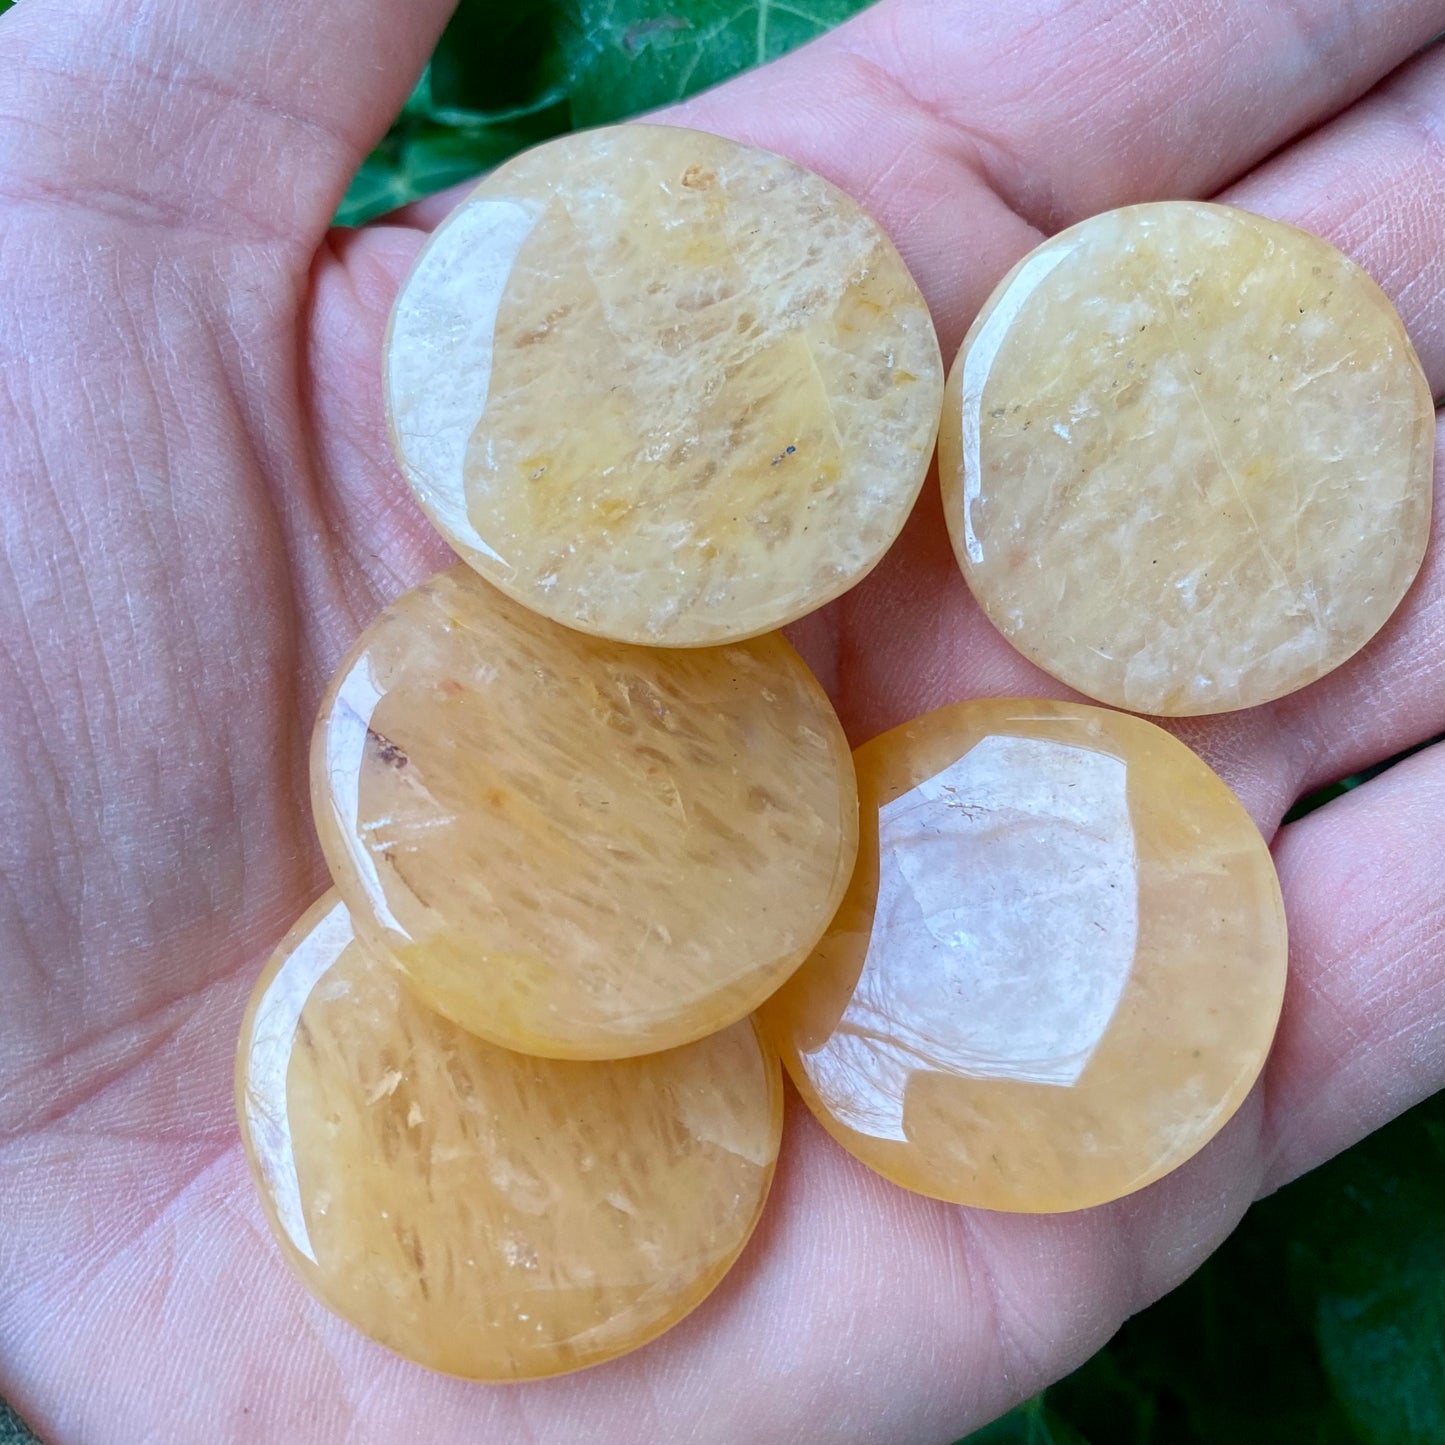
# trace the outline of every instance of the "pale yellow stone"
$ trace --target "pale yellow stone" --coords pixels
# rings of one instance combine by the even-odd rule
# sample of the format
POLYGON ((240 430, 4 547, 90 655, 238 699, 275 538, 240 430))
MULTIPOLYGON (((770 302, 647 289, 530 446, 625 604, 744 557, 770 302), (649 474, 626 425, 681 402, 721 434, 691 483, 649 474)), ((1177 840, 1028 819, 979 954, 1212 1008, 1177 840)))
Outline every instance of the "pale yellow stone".
POLYGON ((944 373, 928 308, 885 233, 846 194, 790 161, 708 134, 672 127, 628 125, 565 136, 525 153, 491 173, 430 240, 397 299, 388 336, 385 376, 394 443, 405 476, 434 523, 462 557, 510 595, 543 614, 592 634, 651 645, 696 646, 754 636, 805 614, 844 591, 874 566, 900 529, 925 476, 937 428, 944 373))
POLYGON ((1202 760, 1162 730, 1140 718, 1078 704, 992 699, 948 706, 879 737, 855 753, 863 821, 858 869, 838 914, 811 958, 761 1011, 760 1020, 811 1110, 848 1151, 903 1187, 955 1202, 1004 1211, 1054 1212, 1100 1204, 1149 1184, 1190 1157, 1227 1122, 1260 1072, 1276 1027, 1286 975, 1286 924, 1271 855, 1242 805, 1202 760))
POLYGON ((1040 667, 1087 695, 1132 710, 1173 716, 1225 711, 1262 703, 1302 687, 1348 659, 1385 623, 1420 567, 1429 524, 1433 435, 1431 394, 1399 317, 1375 283, 1356 265, 1314 235, 1236 209, 1191 201, 1133 206, 1094 217, 1044 242, 1007 276, 976 319, 951 371, 939 444, 941 477, 953 546, 972 591, 1003 635, 1040 667))
POLYGON ((330 892, 298 922, 259 980, 243 1022, 237 1065, 237 1102, 244 1142, 268 1220, 290 1264, 322 1302, 366 1334, 421 1365, 475 1379, 510 1380, 557 1374, 616 1356, 653 1338, 695 1307, 721 1279, 751 1234, 768 1192, 781 1134, 781 1072, 747 1021, 677 1051, 613 1063, 576 1063, 524 1057, 483 1042, 422 1007, 396 975, 355 944, 344 904, 330 892))
POLYGON ((784 980, 820 937, 846 886, 856 851, 856 794, 847 742, 827 697, 793 649, 777 633, 716 649, 657 650, 612 643, 560 627, 507 598, 460 565, 402 596, 365 631, 324 698, 312 752, 313 801, 322 849, 363 940, 394 959, 433 1008, 504 1047, 557 1057, 614 1058, 673 1047, 743 1018, 784 980))

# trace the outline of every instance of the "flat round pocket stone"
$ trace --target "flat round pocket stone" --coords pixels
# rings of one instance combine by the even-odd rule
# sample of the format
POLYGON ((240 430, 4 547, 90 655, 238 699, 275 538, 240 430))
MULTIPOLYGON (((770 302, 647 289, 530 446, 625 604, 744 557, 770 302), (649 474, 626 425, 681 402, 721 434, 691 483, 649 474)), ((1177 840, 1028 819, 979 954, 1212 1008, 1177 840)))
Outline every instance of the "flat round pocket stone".
POLYGON ((1097 216, 1050 238, 1011 270, 975 320, 950 374, 940 438, 940 472, 953 547, 970 588, 1002 635, 1041 668, 1092 698, 1136 711, 1169 715, 1214 713, 1256 705, 1295 691, 1346 661, 1383 626, 1420 568, 1429 528, 1434 424, 1431 394, 1401 320, 1382 291, 1361 268, 1313 234, 1233 208, 1193 201, 1131 206, 1097 216))
POLYGON ((692 1310, 722 1278, 752 1232, 768 1193, 782 1130, 781 1074, 748 1021, 676 1051, 611 1063, 573 1063, 518 1055, 485 1043, 424 1008, 395 973, 355 942, 345 906, 333 891, 322 898, 286 937, 256 986, 243 1023, 237 1063, 237 1102, 245 1147, 268 1220, 289 1263, 322 1302, 368 1336, 415 1362, 470 1379, 535 1379, 607 1360, 653 1338, 692 1310))
POLYGON ((797 654, 778 633, 708 649, 660 650, 613 643, 564 628, 524 608, 459 564, 403 595, 372 622, 343 662, 321 705, 312 751, 312 800, 323 853, 362 940, 396 963, 431 1006, 478 1035, 523 1052, 566 1058, 615 1058, 673 1047, 731 1024, 753 1010, 808 955, 843 894, 856 852, 856 793, 848 744, 827 696, 797 654))
POLYGON ((661 646, 701 646, 760 634, 816 609, 868 573, 898 533, 920 489, 933 450, 944 378, 937 340, 924 299, 883 230, 837 187, 788 160, 708 134, 666 126, 630 125, 572 134, 530 150, 493 171, 434 234, 399 293, 390 323, 384 368, 392 436, 403 473, 432 521, 464 560, 518 601, 568 626, 614 639, 661 646))
POLYGON ((1286 974, 1286 922, 1271 856, 1246 809, 1203 761, 1165 731, 1137 717, 1078 704, 994 699, 947 706, 876 738, 855 752, 862 820, 858 867, 838 914, 812 956, 759 1014, 808 1107, 851 1154, 904 1188, 995 1211, 1056 1212, 1099 1204, 1138 1189, 1180 1165, 1218 1131, 1241 1103, 1264 1063, 1279 1015, 1286 974))

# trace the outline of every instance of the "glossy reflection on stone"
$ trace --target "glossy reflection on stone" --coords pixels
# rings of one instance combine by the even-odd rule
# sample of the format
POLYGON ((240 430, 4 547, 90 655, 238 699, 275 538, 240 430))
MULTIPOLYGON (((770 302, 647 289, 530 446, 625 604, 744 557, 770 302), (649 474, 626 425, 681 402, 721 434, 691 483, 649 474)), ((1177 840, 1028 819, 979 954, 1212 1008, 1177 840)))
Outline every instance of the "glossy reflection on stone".
POLYGON ((312 753, 313 802, 324 853, 363 940, 395 960, 433 1008, 504 1047, 557 1057, 616 1058, 676 1046, 743 1018, 787 977, 820 937, 845 888, 856 851, 856 792, 846 739, 824 692, 779 634, 714 649, 660 651, 607 642, 559 626, 519 606, 459 565, 404 595, 365 631, 324 698, 312 753))
POLYGON ((592 634, 652 645, 697 646, 760 634, 815 609, 865 575, 895 538, 923 482, 937 429, 944 373, 927 307, 896 251, 879 227, 846 194, 790 161, 710 135, 673 127, 630 125, 567 135, 495 169, 436 233, 401 290, 390 325, 385 374, 394 441, 405 476, 442 534, 470 564, 527 607, 592 634))
POLYGON ((469 1378, 512 1381, 556 1374, 606 1360, 650 1340, 692 1310, 720 1281, 754 1228, 768 1191, 781 1134, 781 1072, 748 1021, 676 1051, 615 1063, 577 1063, 520 1056, 476 1039, 423 1007, 395 974, 355 943, 344 904, 331 892, 301 919, 263 972, 245 1017, 236 1069, 242 1135, 268 1218, 288 1260, 322 1302, 369 1336, 419 1364, 469 1378))
POLYGON ((1388 619, 1420 567, 1428 532, 1433 441, 1431 394, 1403 326, 1385 295, 1360 268, 1316 236, 1232 208, 1190 201, 1134 206, 1095 217, 1048 240, 1011 271, 979 314, 951 371, 940 439, 940 469, 954 552, 975 595, 1001 633, 1039 666, 1091 697, 1137 711, 1176 716, 1224 711, 1266 702, 1313 681, 1354 654, 1388 619))
POLYGON ((1139 1188, 1181 1164, 1219 1129, 1242 1101, 1266 1058, 1281 1005, 1286 965, 1285 921, 1271 857, 1251 819, 1224 783, 1187 747, 1142 719, 1077 704, 995 699, 948 706, 875 739, 856 752, 863 835, 855 878, 834 922, 813 955, 759 1016, 812 1111, 851 1153, 907 1189, 997 1210, 1053 1212, 1099 1204, 1139 1188))

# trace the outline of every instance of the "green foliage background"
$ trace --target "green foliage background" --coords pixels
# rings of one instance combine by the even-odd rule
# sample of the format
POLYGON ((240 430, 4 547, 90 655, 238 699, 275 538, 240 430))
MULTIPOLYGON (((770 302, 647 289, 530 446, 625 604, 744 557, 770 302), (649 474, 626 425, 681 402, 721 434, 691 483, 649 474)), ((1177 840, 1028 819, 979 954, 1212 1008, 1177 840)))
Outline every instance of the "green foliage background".
MULTIPOLYGON (((1438 1445, 1445 1440, 1445 1095, 1437 1095, 1328 1165, 1255 1207, 1224 1247, 1184 1286, 1124 1326, 1112 1342, 1073 1375, 968 1438, 964 1445, 1438 1445)), ((359 169, 337 217, 352 225, 497 164, 515 151, 569 129, 616 120, 678 99, 803 43, 863 6, 859 0, 463 0, 421 82, 385 139, 359 169)), ((0 1401, 0 1442, 31 1438, 0 1401)), ((1309 801, 1318 804, 1356 779, 1309 801)))

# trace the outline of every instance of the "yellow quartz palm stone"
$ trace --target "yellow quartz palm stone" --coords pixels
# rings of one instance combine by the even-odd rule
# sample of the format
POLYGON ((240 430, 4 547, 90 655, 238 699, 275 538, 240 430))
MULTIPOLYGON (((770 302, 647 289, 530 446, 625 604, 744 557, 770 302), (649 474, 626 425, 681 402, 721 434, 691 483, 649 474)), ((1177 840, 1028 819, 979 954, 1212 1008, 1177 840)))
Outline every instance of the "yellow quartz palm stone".
POLYGON ((506 597, 459 565, 402 596, 367 628, 339 670, 321 706, 312 751, 313 804, 323 851, 361 939, 400 968, 430 1005, 466 1028, 506 1047, 554 1057, 614 1058, 674 1047, 749 1014, 808 955, 843 894, 856 852, 856 792, 847 742, 827 697, 793 649, 777 633, 713 649, 661 650, 608 642, 557 625, 506 597))
POLYGON ((436 232, 400 291, 389 327, 384 376, 394 443, 403 472, 429 516, 463 558, 511 596, 559 622, 609 638, 669 647, 706 645, 757 635, 809 612, 849 588, 877 562, 900 529, 924 480, 938 424, 944 373, 927 306, 898 254, 880 227, 840 190, 790 160, 677 126, 627 125, 565 136, 521 155, 491 173, 436 232))
POLYGON ((1402 323, 1382 291, 1362 269, 1318 237, 1235 208, 1195 201, 1132 206, 1092 218, 1047 240, 1006 276, 971 327, 950 375, 939 446, 941 480, 954 549, 971 589, 1001 633, 1038 665, 1090 697, 1135 711, 1171 715, 1214 713, 1260 704, 1302 687, 1347 660, 1383 626, 1420 568, 1429 529, 1434 423, 1430 390, 1402 323))
POLYGON ((1243 806, 1201 759, 1157 726, 1127 714, 1057 701, 991 699, 943 708, 874 739, 856 752, 862 821, 859 863, 847 896, 814 954, 759 1016, 809 1107, 847 1150, 896 1183, 939 1198, 999 1210, 1053 1213, 1099 1204, 1139 1188, 1181 1164, 1219 1130, 1246 1096, 1270 1048, 1283 994, 1287 948, 1281 896, 1268 848, 1243 806))
POLYGON ((237 1063, 237 1100, 243 1137, 266 1215, 289 1263, 322 1301, 361 1331, 419 1364, 470 1378, 511 1381, 555 1374, 609 1359, 652 1338, 694 1308, 719 1281, 746 1242, 768 1193, 781 1132, 781 1075, 748 1021, 678 1050, 620 1062, 574 1063, 517 1055, 476 1038, 425 1008, 397 975, 355 941, 344 905, 333 891, 302 917, 265 969, 245 1013, 237 1063))

